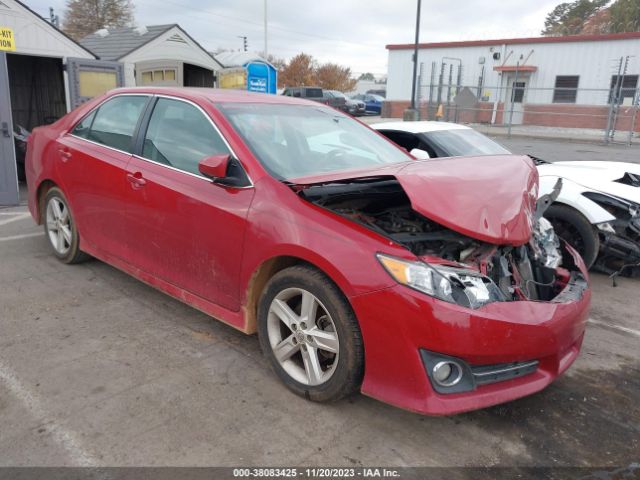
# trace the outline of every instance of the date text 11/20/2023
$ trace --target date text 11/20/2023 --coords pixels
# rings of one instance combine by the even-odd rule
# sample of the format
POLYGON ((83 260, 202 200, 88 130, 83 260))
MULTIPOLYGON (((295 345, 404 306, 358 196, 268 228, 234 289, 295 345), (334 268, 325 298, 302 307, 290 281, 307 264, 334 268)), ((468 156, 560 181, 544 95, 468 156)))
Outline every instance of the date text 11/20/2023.
POLYGON ((237 468, 233 470, 233 477, 238 478, 326 478, 330 479, 335 478, 398 478, 400 475, 397 470, 385 468, 337 468, 317 467, 315 468, 237 468))

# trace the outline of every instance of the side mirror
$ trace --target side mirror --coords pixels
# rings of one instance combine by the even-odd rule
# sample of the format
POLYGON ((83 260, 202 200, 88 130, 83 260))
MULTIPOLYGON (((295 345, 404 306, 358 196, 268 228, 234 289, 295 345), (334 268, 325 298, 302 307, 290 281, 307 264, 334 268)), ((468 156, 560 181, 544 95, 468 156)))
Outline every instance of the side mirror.
POLYGON ((200 161, 198 168, 200 172, 205 176, 214 179, 226 178, 229 163, 231 156, 228 154, 220 154, 207 157, 200 161))
POLYGON ((429 159, 430 157, 429 153, 427 151, 417 148, 413 148, 409 153, 415 158, 419 160, 425 159, 429 159))

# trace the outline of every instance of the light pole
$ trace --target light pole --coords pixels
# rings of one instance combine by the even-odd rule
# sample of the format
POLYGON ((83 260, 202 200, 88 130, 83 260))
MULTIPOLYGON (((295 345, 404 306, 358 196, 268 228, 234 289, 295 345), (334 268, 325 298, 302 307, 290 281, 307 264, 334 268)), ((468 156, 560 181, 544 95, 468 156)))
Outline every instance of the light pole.
POLYGON ((267 59, 268 55, 268 37, 267 16, 267 0, 264 0, 264 52, 265 60, 267 59))
POLYGON ((412 81, 411 104, 410 108, 404 111, 404 121, 414 121, 419 119, 419 113, 416 107, 416 90, 417 74, 418 56, 419 36, 420 22, 421 4, 421 0, 417 0, 417 11, 416 18, 415 39, 413 61, 413 74, 412 81))

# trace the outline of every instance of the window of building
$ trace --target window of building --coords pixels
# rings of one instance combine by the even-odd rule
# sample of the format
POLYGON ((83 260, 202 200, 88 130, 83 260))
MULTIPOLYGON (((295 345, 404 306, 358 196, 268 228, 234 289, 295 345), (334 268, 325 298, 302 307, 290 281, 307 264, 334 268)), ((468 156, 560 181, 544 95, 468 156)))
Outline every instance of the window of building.
POLYGON ((576 103, 577 95, 577 90, 579 82, 579 76, 569 75, 560 75, 556 76, 555 85, 553 96, 553 103, 576 103))
POLYGON ((620 76, 621 78, 617 75, 613 75, 611 79, 609 98, 609 103, 610 103, 619 96, 618 103, 623 104, 625 103, 625 99, 631 99, 631 102, 635 98, 639 75, 628 75, 620 76))
POLYGON ((512 103, 523 103, 524 96, 526 84, 525 82, 513 82, 511 99, 512 103))
MULTIPOLYGON (((99 107, 88 132, 84 137, 95 142, 123 151, 128 152, 132 152, 132 137, 141 114, 147 101, 148 97, 137 95, 135 96, 118 96, 111 99, 104 103, 99 107)), ((84 122, 84 121, 75 128, 78 129, 84 122)))
POLYGON ((156 70, 143 71, 141 74, 142 81, 142 85, 150 85, 156 83, 161 83, 167 81, 175 82, 177 75, 175 69, 154 69, 156 70))
POLYGON ((143 149, 143 156, 147 159, 191 173, 199 175, 198 163, 205 158, 213 155, 230 153, 223 140, 211 123, 199 109, 192 105, 183 101, 160 98, 155 105, 146 134, 143 149))

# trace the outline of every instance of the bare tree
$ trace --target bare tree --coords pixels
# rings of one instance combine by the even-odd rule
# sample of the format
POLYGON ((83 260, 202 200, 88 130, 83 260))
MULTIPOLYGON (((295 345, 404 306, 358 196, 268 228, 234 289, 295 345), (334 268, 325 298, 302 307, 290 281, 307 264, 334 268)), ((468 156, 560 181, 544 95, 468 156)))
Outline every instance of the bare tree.
POLYGON ((86 36, 100 29, 129 26, 133 25, 134 19, 133 8, 133 4, 131 0, 67 0, 63 23, 63 31, 73 38, 79 40, 86 36))

